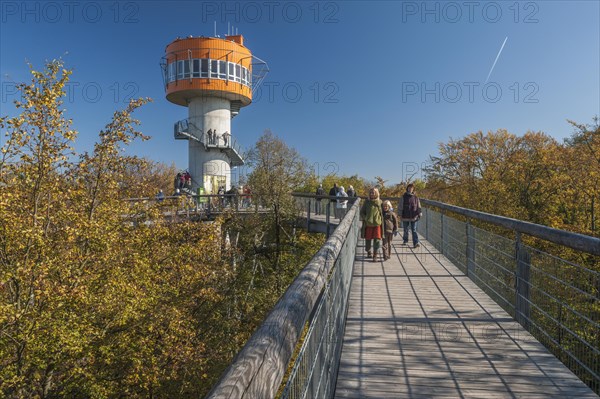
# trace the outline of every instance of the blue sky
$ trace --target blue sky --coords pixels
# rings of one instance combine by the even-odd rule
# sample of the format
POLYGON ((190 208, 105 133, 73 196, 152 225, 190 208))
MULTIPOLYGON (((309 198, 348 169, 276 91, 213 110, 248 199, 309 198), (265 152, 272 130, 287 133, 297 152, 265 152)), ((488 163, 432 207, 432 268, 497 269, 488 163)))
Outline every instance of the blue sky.
POLYGON ((80 133, 76 147, 79 151, 91 148, 98 132, 130 97, 151 97, 154 101, 136 113, 144 133, 153 137, 150 141, 133 145, 128 152, 185 168, 187 164, 187 142, 173 140, 173 122, 187 117, 187 110, 165 100, 159 63, 166 45, 179 36, 213 36, 215 22, 220 36, 233 24, 253 53, 268 63, 270 71, 252 103, 232 121, 232 134, 244 148, 250 148, 265 129, 270 129, 306 158, 321 176, 333 171, 343 175, 357 174, 370 180, 379 175, 395 184, 410 175, 420 177, 420 166, 436 153, 438 144, 474 132, 505 128, 519 136, 529 130, 544 131, 561 141, 573 132, 566 119, 588 124, 600 111, 600 1, 357 1, 260 1, 256 2, 186 1, 0 1, 0 31, 1 115, 13 115, 14 83, 29 79, 27 61, 40 69, 45 60, 61 57, 74 72, 65 105, 80 133), (487 84, 486 78, 505 38, 508 38, 487 84))

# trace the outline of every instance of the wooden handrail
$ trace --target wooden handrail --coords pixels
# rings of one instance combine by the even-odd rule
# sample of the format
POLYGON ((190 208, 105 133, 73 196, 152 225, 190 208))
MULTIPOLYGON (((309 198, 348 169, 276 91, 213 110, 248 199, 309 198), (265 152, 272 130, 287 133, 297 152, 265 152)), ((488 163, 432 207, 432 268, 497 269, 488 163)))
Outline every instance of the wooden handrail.
POLYGON ((359 210, 360 201, 356 201, 329 239, 299 274, 274 307, 261 325, 238 354, 208 395, 209 399, 236 398, 273 398, 276 394, 303 329, 326 283, 327 279, 353 223, 354 216, 359 210))

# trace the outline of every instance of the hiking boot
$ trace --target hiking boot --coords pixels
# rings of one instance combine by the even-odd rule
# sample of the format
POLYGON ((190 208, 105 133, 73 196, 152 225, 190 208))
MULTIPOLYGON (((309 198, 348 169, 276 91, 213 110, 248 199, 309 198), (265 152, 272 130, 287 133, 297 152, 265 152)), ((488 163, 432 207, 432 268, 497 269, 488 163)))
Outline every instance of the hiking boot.
POLYGON ((372 258, 373 258, 373 262, 377 262, 377 252, 374 252, 372 258))
POLYGON ((372 251, 367 251, 367 257, 370 257, 368 258, 372 257, 372 251))

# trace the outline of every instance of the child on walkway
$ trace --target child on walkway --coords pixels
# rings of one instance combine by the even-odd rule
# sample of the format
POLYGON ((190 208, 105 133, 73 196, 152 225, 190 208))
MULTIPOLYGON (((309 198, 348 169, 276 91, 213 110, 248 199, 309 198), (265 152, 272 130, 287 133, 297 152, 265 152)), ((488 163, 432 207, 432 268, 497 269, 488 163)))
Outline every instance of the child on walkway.
POLYGON ((385 261, 391 257, 391 247, 393 236, 397 234, 398 226, 398 219, 396 214, 392 210, 392 206, 389 200, 384 201, 382 206, 383 212, 383 224, 384 228, 383 255, 385 261))

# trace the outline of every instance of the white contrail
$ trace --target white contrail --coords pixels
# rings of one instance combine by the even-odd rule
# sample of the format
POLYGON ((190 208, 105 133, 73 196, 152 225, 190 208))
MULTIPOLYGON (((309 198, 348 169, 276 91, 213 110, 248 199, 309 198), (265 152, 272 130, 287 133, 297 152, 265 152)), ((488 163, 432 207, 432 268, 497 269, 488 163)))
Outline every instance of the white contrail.
POLYGON ((493 64, 489 72, 485 83, 487 83, 496 64, 505 45, 507 41, 508 37, 506 37, 501 47, 493 64))

